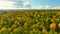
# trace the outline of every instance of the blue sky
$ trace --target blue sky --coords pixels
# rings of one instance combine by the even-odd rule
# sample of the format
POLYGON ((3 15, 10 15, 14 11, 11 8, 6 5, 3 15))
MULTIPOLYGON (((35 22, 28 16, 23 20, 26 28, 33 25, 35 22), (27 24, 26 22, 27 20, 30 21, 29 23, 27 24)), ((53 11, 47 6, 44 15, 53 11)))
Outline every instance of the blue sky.
POLYGON ((36 6, 45 5, 43 6, 47 5, 56 6, 60 6, 60 0, 24 0, 22 1, 27 1, 32 5, 36 6))
POLYGON ((0 0, 0 9, 7 9, 5 8, 9 9, 13 8, 12 9, 16 8, 19 9, 17 8, 24 9, 60 9, 60 0, 0 0))

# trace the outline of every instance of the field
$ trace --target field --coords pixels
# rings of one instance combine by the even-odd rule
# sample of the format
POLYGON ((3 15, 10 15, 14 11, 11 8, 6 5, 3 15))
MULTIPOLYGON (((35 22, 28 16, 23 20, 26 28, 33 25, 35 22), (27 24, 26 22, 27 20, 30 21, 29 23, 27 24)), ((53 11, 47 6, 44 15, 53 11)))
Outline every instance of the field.
POLYGON ((60 10, 15 10, 17 11, 13 10, 9 11, 11 10, 7 11, 0 11, 0 34, 60 34, 60 10))

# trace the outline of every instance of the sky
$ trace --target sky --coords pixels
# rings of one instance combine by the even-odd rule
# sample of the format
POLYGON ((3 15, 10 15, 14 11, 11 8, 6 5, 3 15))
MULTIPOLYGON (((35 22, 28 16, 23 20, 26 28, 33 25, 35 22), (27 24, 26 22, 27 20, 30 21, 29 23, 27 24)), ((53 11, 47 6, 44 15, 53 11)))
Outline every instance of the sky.
POLYGON ((0 0, 0 9, 60 9, 60 0, 0 0))

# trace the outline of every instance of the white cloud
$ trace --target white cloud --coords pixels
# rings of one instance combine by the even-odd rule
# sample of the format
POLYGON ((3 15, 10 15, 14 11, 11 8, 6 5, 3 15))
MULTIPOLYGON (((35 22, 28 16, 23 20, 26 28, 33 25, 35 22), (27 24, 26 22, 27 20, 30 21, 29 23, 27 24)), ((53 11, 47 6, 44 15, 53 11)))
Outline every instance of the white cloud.
POLYGON ((40 9, 44 8, 42 7, 44 6, 39 6, 40 9))
POLYGON ((42 9, 44 7, 42 6, 31 6, 31 9, 42 9))
POLYGON ((13 6, 14 2, 9 1, 11 2, 5 1, 0 1, 0 9, 4 9, 13 8, 13 6))
POLYGON ((13 2, 9 0, 10 1, 4 0, 5 1, 1 0, 0 1, 0 9, 60 9, 60 6, 54 7, 53 7, 49 5, 41 6, 43 5, 37 6, 33 6, 29 4, 31 3, 22 1, 19 2, 15 1, 13 2), (14 4, 15 4, 15 5, 14 6, 14 4), (19 4, 20 4, 20 5, 19 6, 19 4))
POLYGON ((33 6, 30 8, 35 9, 49 9, 51 7, 48 5, 44 6, 33 6))
POLYGON ((54 7, 47 5, 45 6, 32 6, 31 9, 60 9, 60 6, 54 7))
POLYGON ((58 7, 54 7, 51 9, 60 9, 60 6, 56 6, 58 7))
POLYGON ((0 0, 0 9, 27 9, 30 7, 30 3, 28 2, 20 1, 22 2, 13 1, 15 2, 11 1, 6 1, 8 0, 4 1, 6 0, 0 0), (19 5, 20 4, 22 5, 19 5), (19 7, 20 8, 18 8, 18 7, 19 7))
POLYGON ((24 5, 29 5, 31 3, 27 2, 24 2, 24 5))
POLYGON ((46 8, 49 9, 51 7, 48 5, 46 5, 46 8))

